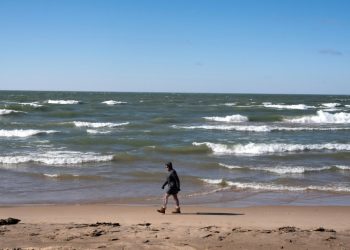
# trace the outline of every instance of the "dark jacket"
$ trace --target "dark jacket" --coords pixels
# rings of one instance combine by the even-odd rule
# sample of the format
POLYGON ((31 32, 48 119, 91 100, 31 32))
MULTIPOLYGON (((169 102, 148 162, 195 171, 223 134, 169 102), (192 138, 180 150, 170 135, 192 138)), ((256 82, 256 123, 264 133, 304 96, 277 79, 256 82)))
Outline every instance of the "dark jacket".
POLYGON ((166 180, 163 185, 162 188, 164 189, 165 186, 168 185, 167 193, 170 194, 177 194, 180 190, 180 181, 178 176, 175 170, 173 168, 169 173, 166 180))

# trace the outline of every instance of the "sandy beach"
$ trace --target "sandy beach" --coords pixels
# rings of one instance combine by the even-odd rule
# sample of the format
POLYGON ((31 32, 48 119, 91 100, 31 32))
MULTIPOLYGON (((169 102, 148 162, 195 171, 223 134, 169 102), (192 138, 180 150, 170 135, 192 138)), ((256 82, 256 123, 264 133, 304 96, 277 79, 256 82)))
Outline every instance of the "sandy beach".
POLYGON ((171 207, 164 216, 156 212, 157 206, 137 206, 102 204, 90 204, 86 205, 46 205, 4 206, 0 207, 0 219, 5 219, 10 217, 20 219, 20 223, 13 225, 1 225, 0 230, 0 249, 135 249, 350 249, 350 207, 339 207, 335 206, 319 207, 280 206, 264 207, 230 208, 216 208, 201 206, 184 206, 180 215, 171 214, 171 207))

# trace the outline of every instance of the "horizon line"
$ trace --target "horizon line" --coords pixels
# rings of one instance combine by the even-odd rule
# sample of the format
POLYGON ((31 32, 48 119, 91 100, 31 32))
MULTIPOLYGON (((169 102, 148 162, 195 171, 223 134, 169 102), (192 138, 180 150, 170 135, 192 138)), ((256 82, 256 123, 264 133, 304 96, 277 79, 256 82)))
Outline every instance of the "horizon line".
POLYGON ((214 94, 226 94, 247 95, 313 95, 318 96, 322 95, 329 96, 349 96, 350 94, 334 94, 312 93, 275 93, 257 92, 253 93, 243 92, 196 92, 166 91, 114 91, 92 90, 12 90, 0 89, 0 92, 54 92, 77 92, 86 93, 90 92, 97 93, 140 93, 161 94, 214 94))

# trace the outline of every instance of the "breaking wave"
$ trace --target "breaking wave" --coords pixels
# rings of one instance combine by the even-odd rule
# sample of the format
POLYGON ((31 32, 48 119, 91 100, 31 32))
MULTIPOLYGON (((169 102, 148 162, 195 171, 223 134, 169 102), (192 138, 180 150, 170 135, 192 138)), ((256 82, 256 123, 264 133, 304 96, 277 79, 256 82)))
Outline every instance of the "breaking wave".
POLYGON ((342 112, 333 114, 319 110, 316 115, 306 116, 290 119, 284 119, 284 121, 294 123, 339 123, 337 124, 344 123, 350 123, 350 113, 348 113, 342 112))
POLYGON ((25 113, 21 111, 20 111, 5 109, 0 109, 0 115, 7 115, 15 113, 25 113))
POLYGON ((301 174, 310 172, 331 171, 346 171, 350 170, 350 166, 336 165, 332 166, 314 167, 313 168, 309 167, 298 166, 290 167, 285 166, 267 167, 245 167, 232 165, 222 164, 224 163, 219 163, 219 165, 225 167, 229 169, 242 169, 256 171, 264 171, 282 175, 285 174, 301 174))
POLYGON ((61 165, 80 164, 92 162, 105 162, 112 161, 114 157, 113 155, 101 155, 96 153, 90 152, 85 152, 87 153, 82 152, 72 151, 49 151, 42 153, 31 153, 24 155, 18 155, 0 156, 0 164, 16 164, 27 163, 32 162, 45 164, 50 165, 61 165))
POLYGON ((214 154, 219 155, 257 155, 278 153, 291 152, 316 151, 324 150, 343 151, 350 151, 350 144, 337 144, 333 143, 319 144, 306 144, 308 145, 300 144, 290 144, 276 143, 272 144, 258 143, 254 143, 231 145, 220 144, 208 142, 202 142, 200 143, 196 142, 191 143, 195 146, 201 146, 206 145, 214 154))
POLYGON ((248 117, 237 114, 238 115, 234 115, 222 117, 203 117, 204 119, 213 121, 224 122, 246 122, 248 121, 248 117))
POLYGON ((204 182, 208 184, 226 186, 230 186, 239 189, 265 190, 268 191, 292 191, 296 192, 307 191, 317 191, 340 192, 350 192, 350 186, 342 185, 331 185, 319 186, 315 185, 303 186, 291 186, 269 183, 249 182, 243 183, 245 182, 237 182, 227 181, 223 179, 200 179, 204 182))
POLYGON ((87 129, 87 133, 92 134, 108 134, 112 132, 110 131, 102 131, 91 129, 87 129))
POLYGON ((322 106, 328 108, 333 108, 341 106, 341 104, 339 103, 322 103, 322 106))
POLYGON ((107 100, 109 101, 105 101, 101 102, 102 104, 111 105, 126 104, 128 103, 126 102, 121 101, 107 100))
POLYGON ((48 100, 47 103, 50 104, 79 104, 83 103, 81 101, 73 100, 48 100))
POLYGON ((106 127, 110 128, 122 126, 130 124, 128 123, 130 122, 118 123, 111 123, 109 122, 105 123, 95 122, 97 123, 91 122, 73 121, 73 124, 77 127, 82 127, 97 128, 101 128, 106 127))
POLYGON ((282 109, 289 109, 300 110, 304 110, 312 108, 317 108, 314 106, 310 106, 303 104, 295 104, 291 105, 281 104, 273 104, 269 102, 266 102, 262 104, 262 105, 267 108, 282 109))
POLYGON ((346 130, 350 130, 350 126, 349 128, 342 127, 344 128, 338 127, 340 128, 330 127, 285 127, 273 126, 261 125, 257 126, 251 125, 247 126, 241 125, 202 125, 186 126, 172 125, 172 128, 183 129, 195 129, 216 130, 230 130, 237 131, 258 132, 263 132, 284 131, 327 131, 346 130))
POLYGON ((0 132, 0 137, 28 137, 36 135, 49 134, 53 133, 57 133, 60 131, 50 130, 39 130, 31 129, 23 130, 25 129, 7 130, 1 129, 0 132))

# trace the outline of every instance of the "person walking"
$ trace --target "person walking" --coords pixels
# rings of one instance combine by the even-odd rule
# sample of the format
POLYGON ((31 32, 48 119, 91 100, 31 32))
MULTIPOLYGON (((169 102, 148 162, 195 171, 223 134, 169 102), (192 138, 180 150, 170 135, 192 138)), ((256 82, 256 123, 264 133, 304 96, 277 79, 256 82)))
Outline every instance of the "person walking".
POLYGON ((176 203, 176 207, 174 211, 171 212, 174 213, 181 213, 180 207, 179 200, 177 195, 180 190, 180 181, 178 176, 177 173, 173 167, 171 162, 167 162, 169 163, 166 163, 166 167, 169 173, 166 180, 162 186, 163 190, 167 184, 168 187, 163 198, 163 205, 160 209, 156 210, 160 213, 166 214, 165 213, 167 207, 168 201, 169 196, 173 196, 174 199, 176 203))

